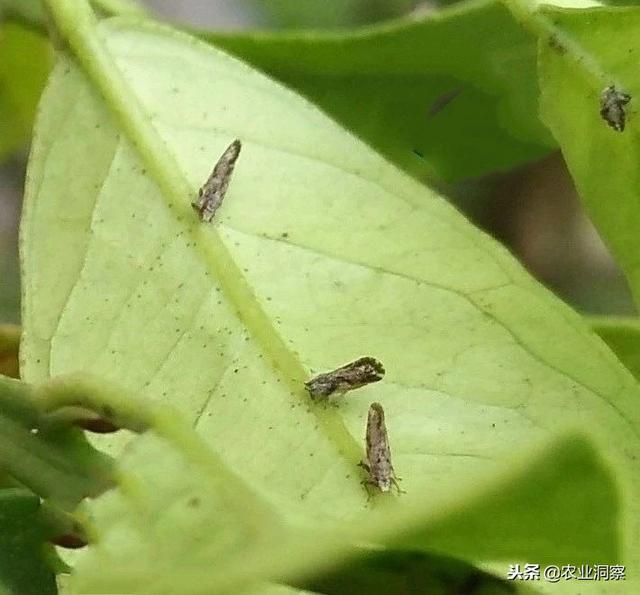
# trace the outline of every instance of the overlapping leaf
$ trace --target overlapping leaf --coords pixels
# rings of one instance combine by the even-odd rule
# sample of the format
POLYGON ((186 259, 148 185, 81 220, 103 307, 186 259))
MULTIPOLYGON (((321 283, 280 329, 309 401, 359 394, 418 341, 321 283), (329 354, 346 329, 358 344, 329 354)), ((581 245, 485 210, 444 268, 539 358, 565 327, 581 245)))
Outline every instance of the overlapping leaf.
MULTIPOLYGON (((19 488, 6 488, 0 490, 0 592, 8 594, 35 595, 49 595, 57 593, 53 571, 45 560, 45 551, 44 538, 46 533, 39 515, 40 502, 37 496, 19 488)), ((53 556, 52 549, 47 555, 53 556)))
POLYGON ((602 338, 616 354, 621 361, 638 379, 640 376, 640 321, 634 318, 614 317, 598 317, 590 319, 591 326, 602 338))
POLYGON ((84 496, 96 496, 111 484, 111 466, 108 459, 89 445, 79 429, 46 417, 38 407, 31 388, 16 380, 0 376, 0 469, 29 487, 42 498, 46 498, 65 508, 73 508, 84 496))
POLYGON ((404 169, 421 178, 435 176, 450 180, 480 175, 496 169, 506 169, 541 156, 556 146, 538 119, 536 59, 536 39, 517 23, 502 4, 493 0, 472 0, 447 9, 429 11, 390 23, 344 32, 318 32, 206 34, 205 38, 230 51, 298 91, 404 169))
POLYGON ((584 10, 547 9, 541 21, 548 32, 558 40, 557 44, 542 43, 540 57, 542 100, 542 114, 560 145, 587 211, 624 271, 637 301, 640 289, 640 264, 637 247, 637 231, 640 224, 640 200, 637 163, 640 156, 638 101, 640 90, 635 67, 635 56, 640 54, 640 10, 636 7, 618 8, 609 7, 584 10), (611 85, 632 95, 631 102, 626 108, 628 122, 623 132, 616 131, 599 115, 602 89, 611 85))

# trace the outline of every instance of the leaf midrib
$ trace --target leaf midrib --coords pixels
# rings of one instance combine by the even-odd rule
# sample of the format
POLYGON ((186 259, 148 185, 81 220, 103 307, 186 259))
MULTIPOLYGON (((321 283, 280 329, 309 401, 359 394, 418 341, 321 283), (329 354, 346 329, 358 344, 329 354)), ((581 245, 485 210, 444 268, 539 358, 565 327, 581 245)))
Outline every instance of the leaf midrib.
MULTIPOLYGON (((117 67, 103 41, 103 33, 86 0, 46 0, 61 33, 66 39, 73 53, 90 80, 101 92, 104 102, 156 182, 169 210, 194 240, 194 245, 202 257, 206 268, 220 284, 223 294, 235 308, 238 318, 271 360, 282 379, 300 399, 309 399, 302 386, 309 375, 298 357, 287 345, 255 297, 242 271, 234 261, 214 226, 204 227, 195 217, 189 203, 196 192, 182 173, 176 160, 152 124, 151 119, 117 67)), ((363 451, 333 408, 311 407, 321 427, 340 455, 346 458, 350 464, 360 460, 363 451)), ((153 28, 159 32, 177 34, 169 28, 154 23, 153 28)), ((206 44, 196 41, 208 50, 213 51, 206 44)))

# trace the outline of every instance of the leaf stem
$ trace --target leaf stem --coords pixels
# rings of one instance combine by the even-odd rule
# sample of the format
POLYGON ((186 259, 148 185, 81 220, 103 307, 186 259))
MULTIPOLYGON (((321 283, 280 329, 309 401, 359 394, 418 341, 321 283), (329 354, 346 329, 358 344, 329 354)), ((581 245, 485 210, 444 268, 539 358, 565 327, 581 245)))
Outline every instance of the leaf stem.
POLYGON ((84 374, 73 374, 56 378, 37 388, 36 401, 41 410, 48 413, 67 407, 80 407, 92 410, 106 417, 118 425, 137 432, 151 430, 171 444, 182 456, 205 472, 220 486, 220 490, 226 492, 228 500, 243 511, 243 517, 258 530, 265 529, 265 518, 270 518, 274 524, 277 517, 261 498, 252 492, 245 483, 232 472, 206 444, 178 411, 168 405, 157 405, 129 392, 123 388, 84 374))

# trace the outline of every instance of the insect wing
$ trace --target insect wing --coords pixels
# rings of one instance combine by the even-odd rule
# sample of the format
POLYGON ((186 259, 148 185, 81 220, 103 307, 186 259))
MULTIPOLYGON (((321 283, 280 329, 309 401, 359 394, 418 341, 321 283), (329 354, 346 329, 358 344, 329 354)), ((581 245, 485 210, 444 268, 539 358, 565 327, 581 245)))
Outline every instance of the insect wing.
POLYGON ((227 147, 217 162, 210 176, 205 183, 199 190, 198 197, 192 204, 194 208, 199 214, 202 221, 210 222, 223 201, 234 169, 235 164, 239 156, 241 148, 241 141, 237 139, 227 147))

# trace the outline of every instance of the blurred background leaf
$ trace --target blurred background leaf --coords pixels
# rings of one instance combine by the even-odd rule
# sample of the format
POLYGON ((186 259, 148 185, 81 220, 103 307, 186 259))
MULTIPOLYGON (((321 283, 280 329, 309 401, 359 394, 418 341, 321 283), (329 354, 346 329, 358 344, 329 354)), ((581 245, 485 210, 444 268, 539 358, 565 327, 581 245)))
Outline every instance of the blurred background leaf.
POLYGON ((38 0, 0 0, 0 21, 5 20, 11 20, 19 22, 30 28, 43 29, 46 24, 46 15, 42 3, 38 0))
POLYGON ((3 15, 23 19, 19 21, 0 20, 0 244, 0 321, 19 322, 19 288, 17 250, 17 227, 18 199, 24 173, 24 157, 16 157, 16 153, 23 153, 29 143, 34 116, 38 101, 51 65, 51 55, 48 41, 38 32, 29 28, 32 18, 36 20, 42 16, 38 11, 39 4, 35 2, 15 3, 0 5, 0 19, 3 15))
POLYGON ((53 557, 53 547, 45 545, 46 529, 40 514, 40 500, 36 495, 19 488, 0 488, 0 592, 4 595, 49 595, 57 593, 54 573, 47 559, 53 557))
POLYGON ((306 0, 302 2, 291 2, 291 0, 250 0, 256 11, 265 23, 275 28, 337 28, 365 24, 397 17, 407 13, 421 2, 414 0, 306 0))
POLYGON ((11 20, 0 24, 0 80, 0 162, 10 154, 26 146, 30 137, 35 109, 51 65, 49 43, 39 34, 11 20))
POLYGON ((235 54, 301 93, 396 164, 418 178, 455 181, 513 167, 548 154, 556 145, 537 116, 536 40, 524 32, 501 4, 475 0, 453 8, 377 26, 340 33, 314 32, 223 34, 203 34, 205 38, 235 54))

